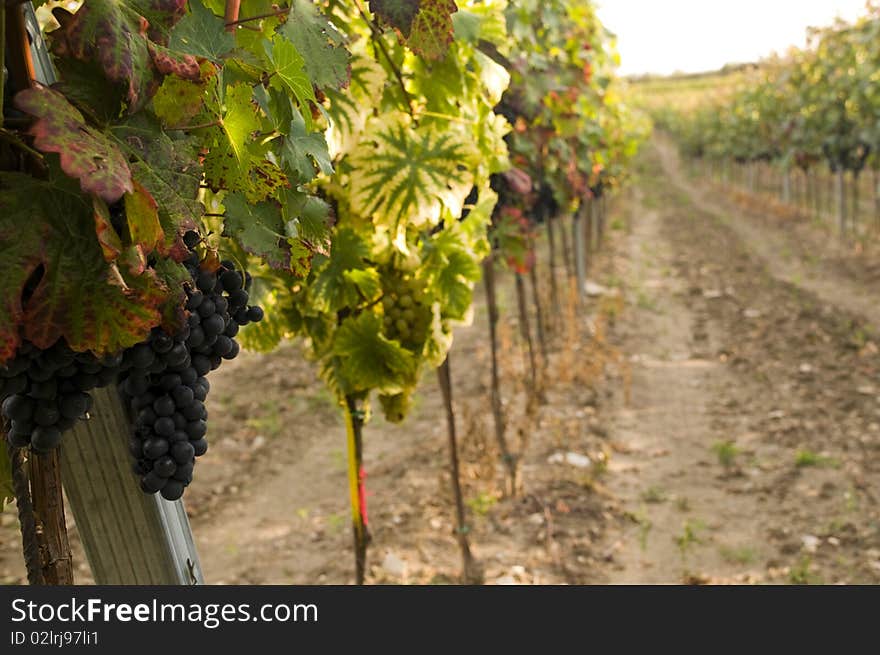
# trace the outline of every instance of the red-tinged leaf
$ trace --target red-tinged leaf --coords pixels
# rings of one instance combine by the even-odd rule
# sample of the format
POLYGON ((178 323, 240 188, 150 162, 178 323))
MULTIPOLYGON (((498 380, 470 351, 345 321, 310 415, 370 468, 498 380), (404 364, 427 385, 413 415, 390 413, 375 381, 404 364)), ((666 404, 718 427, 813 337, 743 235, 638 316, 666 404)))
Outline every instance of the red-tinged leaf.
POLYGON ((35 273, 42 262, 42 234, 35 227, 41 219, 39 205, 33 203, 26 190, 20 191, 15 188, 19 178, 31 179, 22 175, 5 174, 0 179, 0 270, 4 271, 0 289, 0 366, 14 354, 20 344, 21 327, 24 317, 22 298, 26 284, 35 273))
POLYGON ((370 11, 379 17, 382 22, 398 30, 404 37, 408 37, 411 31, 412 24, 417 14, 422 3, 421 0, 369 0, 369 7, 370 11))
POLYGON ((34 145, 39 151, 56 153, 60 156, 61 166, 67 175, 79 180, 83 191, 94 194, 111 204, 120 199, 124 193, 132 190, 131 171, 125 158, 114 143, 104 134, 86 124, 81 114, 59 92, 43 87, 36 87, 20 91, 15 97, 15 105, 21 110, 37 118, 28 131, 35 138, 34 145))
POLYGON ((446 53, 454 35, 452 16, 458 9, 454 0, 370 0, 370 10, 378 16, 382 22, 394 28, 410 49, 428 59, 441 59, 446 53))
POLYGON ((169 32, 186 13, 187 0, 127 0, 128 4, 139 14, 145 17, 149 23, 147 34, 149 39, 161 45, 167 45, 169 32))
POLYGON ((416 53, 428 59, 438 60, 444 57, 453 39, 454 31, 453 27, 452 16, 458 9, 454 0, 421 0, 418 12, 413 21, 411 31, 407 40, 407 45, 416 53))
POLYGON ((163 247, 165 240, 165 234, 159 219, 157 202, 141 184, 135 181, 133 191, 125 195, 124 200, 127 224, 131 243, 139 247, 144 255, 148 255, 158 247, 163 247))
POLYGON ((190 55, 177 53, 164 47, 150 42, 148 48, 154 65, 159 72, 164 75, 174 75, 183 79, 197 82, 200 78, 200 68, 196 58, 190 55))
POLYGON ((93 197, 94 220, 95 224, 95 231, 105 259, 108 263, 116 260, 122 251, 123 247, 120 236, 112 224, 110 211, 107 205, 103 200, 93 197))
POLYGON ((54 13, 62 27, 51 33, 53 50, 59 57, 68 57, 87 62, 96 61, 108 79, 126 87, 128 102, 131 110, 137 110, 146 102, 155 90, 157 83, 147 45, 148 20, 118 0, 89 0, 73 15, 57 8, 54 13))
POLYGON ((119 265, 123 267, 127 272, 137 276, 145 272, 147 267, 147 260, 141 247, 137 245, 132 245, 125 249, 117 260, 119 265))
POLYGON ((94 234, 94 207, 62 177, 57 183, 43 182, 26 175, 0 173, 0 235, 15 234, 15 239, 4 238, 0 247, 0 260, 5 276, 1 300, 9 311, 0 316, 0 331, 5 336, 13 332, 12 343, 21 334, 41 348, 48 348, 63 336, 75 351, 116 352, 141 341, 161 319, 160 307, 168 300, 169 289, 148 270, 143 275, 135 275, 106 261, 102 248, 94 234))
POLYGON ((194 82, 174 76, 166 77, 153 99, 153 109, 161 121, 168 127, 177 128, 185 126, 204 109, 205 101, 205 95, 209 82, 215 76, 217 68, 208 60, 203 60, 200 66, 200 75, 198 81, 194 82))
POLYGON ((196 143, 190 138, 172 140, 162 129, 154 117, 141 113, 128 119, 126 123, 115 127, 114 133, 126 153, 137 161, 132 166, 134 180, 143 186, 157 202, 159 207, 159 219, 165 235, 165 244, 160 251, 179 262, 187 257, 188 253, 181 240, 181 235, 188 230, 195 228, 204 210, 198 199, 202 171, 196 160, 196 143))

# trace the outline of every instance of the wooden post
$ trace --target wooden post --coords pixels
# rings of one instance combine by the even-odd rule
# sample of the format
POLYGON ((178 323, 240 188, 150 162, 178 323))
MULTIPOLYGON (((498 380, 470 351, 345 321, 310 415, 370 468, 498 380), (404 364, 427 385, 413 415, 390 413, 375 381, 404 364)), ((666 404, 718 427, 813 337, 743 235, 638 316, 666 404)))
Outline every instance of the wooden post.
POLYGON ((573 217, 572 226, 572 233, 574 245, 575 257, 575 274, 577 289, 577 300, 580 304, 581 299, 585 292, 586 268, 585 238, 583 225, 587 207, 587 200, 582 198, 580 207, 573 217))

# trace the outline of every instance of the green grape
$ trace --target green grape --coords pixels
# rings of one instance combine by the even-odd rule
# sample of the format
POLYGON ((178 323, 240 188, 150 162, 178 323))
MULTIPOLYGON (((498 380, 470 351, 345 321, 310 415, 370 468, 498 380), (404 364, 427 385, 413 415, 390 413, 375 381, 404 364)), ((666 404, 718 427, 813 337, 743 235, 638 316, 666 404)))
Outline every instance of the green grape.
POLYGON ((404 309, 400 314, 400 318, 412 324, 416 317, 416 312, 412 309, 404 309))
POLYGON ((389 295, 385 295, 382 301, 383 308, 387 311, 391 310, 394 307, 395 303, 394 299, 389 295))
POLYGON ((399 306, 405 308, 409 308, 413 306, 414 302, 412 296, 407 294, 403 294, 405 295, 401 295, 398 301, 399 306))

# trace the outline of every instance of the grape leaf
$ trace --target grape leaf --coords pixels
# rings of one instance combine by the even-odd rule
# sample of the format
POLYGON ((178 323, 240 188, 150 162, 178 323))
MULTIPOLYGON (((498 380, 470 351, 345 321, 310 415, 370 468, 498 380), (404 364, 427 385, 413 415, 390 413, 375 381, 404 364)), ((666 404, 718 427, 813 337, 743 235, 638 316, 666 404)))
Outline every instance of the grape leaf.
POLYGON ((153 98, 153 108, 158 118, 168 127, 176 128, 185 127, 190 120, 201 112, 204 106, 204 100, 209 81, 216 73, 216 69, 210 61, 204 60, 200 67, 200 76, 197 82, 182 79, 176 76, 167 76, 153 98))
POLYGON ((281 209, 278 203, 271 201, 250 204, 243 195, 238 193, 228 193, 224 199, 225 214, 223 235, 235 238, 245 250, 264 259, 271 267, 279 269, 289 269, 291 265, 291 252, 285 236, 281 209))
POLYGON ((410 33, 413 21, 420 8, 421 0, 369 0, 369 7, 371 12, 375 14, 385 23, 400 31, 404 37, 408 37, 410 33))
POLYGON ((21 110, 37 118, 28 131, 35 138, 34 145, 39 151, 58 153, 65 173, 79 181, 84 192, 96 194, 110 204, 120 199, 124 193, 132 190, 131 171, 125 158, 114 143, 104 134, 86 124, 81 114, 59 92, 43 87, 35 87, 19 92, 15 97, 15 105, 21 110))
POLYGON ((3 272, 3 281, 0 287, 0 365, 15 353, 20 343, 20 328, 24 315, 22 300, 25 285, 41 263, 41 234, 34 226, 36 220, 42 220, 32 198, 28 197, 27 189, 17 189, 17 183, 32 179, 21 175, 3 174, 0 178, 0 268, 3 272))
POLYGON ((164 244, 165 234, 159 219, 157 202, 142 185, 135 181, 133 191, 124 196, 125 213, 130 243, 139 247, 144 255, 148 255, 164 244))
POLYGON ((350 56, 344 46, 345 40, 343 36, 323 14, 308 0, 293 0, 289 17, 279 31, 292 42, 303 59, 305 70, 311 80, 320 88, 328 87, 336 89, 344 88, 348 84, 350 75, 349 62, 350 56))
POLYGON ((398 393, 415 383, 417 374, 417 360, 411 352, 401 347, 398 342, 387 339, 382 333, 382 318, 371 312, 363 312, 358 316, 344 320, 334 336, 332 352, 334 356, 335 378, 344 394, 349 394, 377 390, 381 393, 390 394, 398 393))
POLYGON ((156 70, 163 75, 174 75, 183 79, 193 81, 197 81, 200 77, 200 66, 194 57, 190 55, 178 53, 159 45, 148 41, 148 50, 156 70))
POLYGON ((458 9, 454 0, 370 0, 370 10, 378 16, 382 22, 394 28, 410 49, 428 59, 438 60, 444 57, 454 37, 452 16, 458 9))
POLYGON ((308 182, 315 178, 317 170, 325 174, 332 174, 334 170, 326 140, 321 132, 307 132, 305 123, 299 112, 295 112, 289 127, 289 133, 283 136, 284 143, 282 153, 284 163, 296 172, 300 183, 308 182))
POLYGON ((95 225, 95 231, 105 259, 108 262, 113 262, 118 258, 123 249, 123 247, 120 236, 112 224, 109 208, 103 200, 97 198, 93 198, 94 219, 95 225))
POLYGON ((274 88, 285 90, 291 93, 296 99, 305 120, 307 129, 312 127, 310 103, 317 103, 311 80, 305 70, 305 62, 293 43, 281 35, 270 41, 264 43, 267 63, 267 72, 271 74, 270 85, 274 88))
POLYGON ((132 109, 138 109, 148 100, 156 86, 155 76, 147 44, 146 32, 148 25, 147 20, 125 4, 111 0, 92 0, 83 4, 73 16, 64 10, 56 9, 54 14, 62 27, 51 33, 53 51, 60 58, 68 57, 86 62, 93 61, 98 63, 105 76, 110 80, 125 86, 128 102, 132 109))
POLYGON ((319 198, 310 195, 300 190, 288 190, 283 197, 282 211, 285 222, 285 232, 290 237, 300 239, 311 251, 323 255, 329 255, 330 249, 330 208, 328 204, 319 198))
POLYGON ((369 256, 369 245, 352 228, 340 228, 334 233, 331 249, 332 257, 316 257, 313 266, 320 269, 312 286, 312 294, 316 304, 330 312, 334 312, 346 306, 356 306, 361 299, 357 288, 344 274, 349 271, 366 269, 369 265, 365 262, 369 256))
POLYGON ((169 42, 169 47, 173 50, 198 57, 205 58, 217 64, 222 63, 223 58, 231 52, 235 46, 234 35, 226 31, 224 19, 216 15, 199 0, 190 0, 188 4, 190 12, 179 21, 172 31, 169 42))
MULTIPOLYGON (((94 234, 94 208, 62 179, 52 183, 39 181, 29 176, 5 173, 0 178, 0 232, 18 231, 15 247, 4 239, 2 250, 4 271, 11 270, 12 280, 4 280, 4 304, 25 337, 41 348, 48 348, 63 336, 76 351, 92 350, 97 353, 116 352, 141 341, 160 320, 160 305, 167 300, 168 291, 150 272, 136 277, 107 263, 99 241, 89 234, 94 234), (36 283, 30 296, 23 295, 23 282, 33 276, 36 283), (7 262, 17 260, 20 266, 8 270, 7 262)), ((14 332, 12 340, 3 339, 1 343, 18 342, 16 326, 12 325, 14 332)), ((2 332, 9 333, 10 324, 0 323, 2 332)))
POLYGON ((176 23, 184 17, 186 13, 187 0, 127 0, 127 2, 137 13, 146 18, 149 24, 147 31, 149 39, 161 45, 167 45, 169 33, 176 23))
POLYGON ((472 187, 473 175, 465 163, 473 158, 472 149, 461 135, 451 130, 440 131, 435 125, 423 124, 416 130, 406 124, 406 117, 385 115, 374 133, 367 132, 371 138, 363 140, 350 157, 350 165, 358 173, 350 179, 352 203, 361 214, 374 217, 387 224, 396 225, 408 223, 416 227, 438 220, 443 206, 456 215, 460 214, 464 199, 472 187))
POLYGON ((120 146, 135 162, 132 166, 134 180, 141 185, 157 201, 159 218, 166 237, 163 252, 175 251, 174 258, 179 261, 186 257, 186 251, 179 236, 181 232, 194 228, 205 210, 197 198, 203 173, 195 158, 195 144, 188 138, 173 140, 163 132, 155 118, 142 111, 114 129, 114 134, 120 146))
POLYGON ((438 60, 444 57, 453 39, 453 29, 452 14, 458 10, 454 0, 421 0, 419 11, 413 21, 407 44, 414 52, 423 56, 428 59, 438 60))
POLYGON ((254 136, 261 127, 250 84, 236 84, 227 89, 220 127, 212 128, 214 136, 214 146, 206 156, 204 165, 206 181, 213 191, 226 190, 244 193, 250 202, 259 202, 274 194, 279 188, 288 186, 289 182, 279 167, 264 157, 266 148, 256 143, 254 136))

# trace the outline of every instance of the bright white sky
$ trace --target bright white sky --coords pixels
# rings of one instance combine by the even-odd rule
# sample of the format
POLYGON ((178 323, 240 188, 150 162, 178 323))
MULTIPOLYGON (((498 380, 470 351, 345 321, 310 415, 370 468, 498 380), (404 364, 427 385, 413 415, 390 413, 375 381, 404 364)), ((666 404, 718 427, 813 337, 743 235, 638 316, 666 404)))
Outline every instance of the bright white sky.
POLYGON ((718 69, 726 63, 754 61, 775 52, 784 53, 790 45, 804 46, 807 26, 823 26, 831 24, 836 16, 851 20, 862 14, 866 0, 597 0, 599 18, 618 38, 618 46, 621 56, 621 74, 692 72, 718 69))

